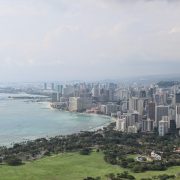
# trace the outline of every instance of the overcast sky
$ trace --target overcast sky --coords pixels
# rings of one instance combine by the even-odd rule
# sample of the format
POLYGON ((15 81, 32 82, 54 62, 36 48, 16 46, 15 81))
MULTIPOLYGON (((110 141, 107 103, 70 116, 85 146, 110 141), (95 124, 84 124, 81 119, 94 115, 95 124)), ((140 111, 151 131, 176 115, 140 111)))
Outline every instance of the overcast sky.
POLYGON ((155 74, 171 74, 180 72, 180 0, 78 0, 0 0, 0 81, 32 81, 47 80, 100 79, 126 77, 155 74))

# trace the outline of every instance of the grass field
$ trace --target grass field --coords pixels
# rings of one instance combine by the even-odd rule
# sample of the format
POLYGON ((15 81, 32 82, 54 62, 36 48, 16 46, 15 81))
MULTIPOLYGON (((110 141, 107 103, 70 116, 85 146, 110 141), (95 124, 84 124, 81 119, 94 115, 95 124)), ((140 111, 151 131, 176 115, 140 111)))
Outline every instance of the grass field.
MULTIPOLYGON (((104 162, 102 153, 93 152, 91 155, 87 156, 80 155, 77 153, 69 153, 52 156, 37 160, 33 162, 29 162, 24 165, 16 167, 5 166, 5 165, 0 166, 0 180, 81 180, 85 177, 90 176, 94 177, 101 176, 105 180, 105 175, 112 172, 117 174, 125 170, 119 167, 110 165, 104 162)), ((162 174, 166 173, 167 174, 175 174, 180 171, 180 166, 178 167, 174 167, 170 168, 166 171, 160 172, 150 172, 135 174, 131 173, 138 179, 145 177, 150 177, 154 175, 162 174)))

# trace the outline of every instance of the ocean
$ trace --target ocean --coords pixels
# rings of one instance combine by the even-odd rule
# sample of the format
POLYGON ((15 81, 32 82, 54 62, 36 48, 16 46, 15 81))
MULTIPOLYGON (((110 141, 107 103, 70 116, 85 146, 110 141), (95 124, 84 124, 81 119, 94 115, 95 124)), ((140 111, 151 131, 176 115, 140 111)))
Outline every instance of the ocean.
POLYGON ((58 135, 65 135, 75 133, 82 131, 93 129, 97 127, 100 127, 107 123, 111 122, 111 118, 99 115, 95 115, 75 113, 57 110, 50 107, 48 102, 32 102, 31 100, 19 99, 12 99, 7 97, 12 96, 20 96, 20 94, 8 94, 0 93, 0 146, 6 145, 8 146, 13 144, 17 142, 20 142, 28 140, 33 140, 37 138, 44 137, 52 137, 58 135))

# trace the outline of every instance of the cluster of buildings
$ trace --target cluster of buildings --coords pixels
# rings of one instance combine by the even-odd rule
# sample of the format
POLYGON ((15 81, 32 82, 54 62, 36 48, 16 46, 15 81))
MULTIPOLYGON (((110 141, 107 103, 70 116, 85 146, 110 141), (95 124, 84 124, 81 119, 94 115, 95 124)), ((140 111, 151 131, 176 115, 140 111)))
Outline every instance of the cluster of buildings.
MULTIPOLYGON (((80 83, 64 85, 60 85, 52 83, 50 87, 52 96, 52 101, 51 105, 55 108, 66 110, 73 112, 84 112, 102 114, 114 117, 116 120, 116 130, 119 131, 131 133, 145 132, 149 132, 158 131, 160 136, 164 136, 165 134, 172 133, 180 132, 180 87, 176 85, 172 87, 165 88, 161 88, 156 85, 142 86, 135 84, 128 86, 121 85, 114 83, 80 83)), ((44 85, 44 91, 48 90, 46 82, 44 85)))
POLYGON ((134 88, 129 91, 129 96, 127 102, 127 112, 122 110, 118 115, 117 113, 116 129, 120 131, 132 133, 143 132, 152 132, 156 129, 161 137, 169 133, 175 133, 179 131, 180 127, 180 90, 178 86, 171 87, 167 88, 160 88, 156 85, 153 86, 145 87, 138 87, 134 88))

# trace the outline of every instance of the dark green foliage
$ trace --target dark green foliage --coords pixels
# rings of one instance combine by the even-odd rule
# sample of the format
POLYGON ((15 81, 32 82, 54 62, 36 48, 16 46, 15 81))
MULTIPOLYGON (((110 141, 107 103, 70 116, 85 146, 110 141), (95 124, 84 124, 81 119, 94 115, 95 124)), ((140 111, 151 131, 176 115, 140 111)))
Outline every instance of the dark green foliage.
POLYGON ((92 177, 88 177, 83 179, 84 180, 101 180, 101 178, 99 177, 94 178, 92 177))
POLYGON ((173 175, 162 174, 164 175, 154 176, 153 179, 163 180, 174 179, 175 179, 175 176, 173 175))
POLYGON ((44 156, 50 156, 51 155, 50 151, 46 151, 44 154, 44 156))
POLYGON ((83 155, 90 155, 91 151, 92 150, 88 148, 84 148, 80 150, 80 154, 83 155))
POLYGON ((7 156, 4 160, 8 165, 13 166, 17 166, 22 165, 22 160, 14 156, 7 156))
POLYGON ((127 180, 135 180, 135 177, 131 175, 126 171, 122 172, 124 173, 119 173, 116 175, 112 173, 111 173, 105 176, 110 180, 124 180, 122 179, 127 180))

